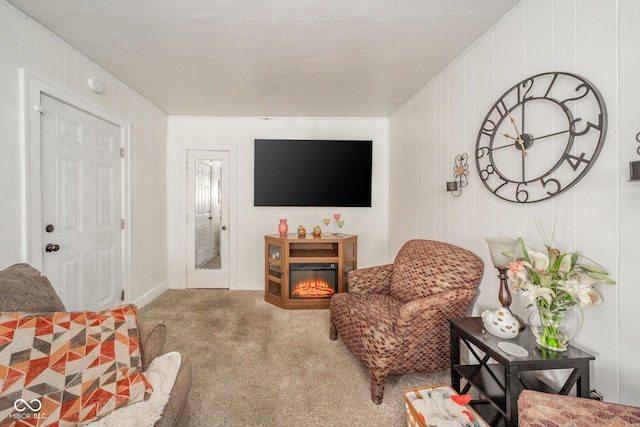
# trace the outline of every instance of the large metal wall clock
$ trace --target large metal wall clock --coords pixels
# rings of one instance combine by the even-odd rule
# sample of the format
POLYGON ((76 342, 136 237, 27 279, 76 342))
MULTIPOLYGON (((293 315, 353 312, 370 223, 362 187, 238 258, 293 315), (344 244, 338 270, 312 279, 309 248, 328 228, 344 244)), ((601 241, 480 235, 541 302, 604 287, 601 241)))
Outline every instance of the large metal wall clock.
POLYGON ((562 193, 576 184, 593 166, 603 146, 607 128, 607 115, 605 103, 597 88, 586 79, 578 75, 564 72, 549 72, 532 76, 520 82, 505 92, 489 110, 479 130, 476 145, 476 166, 483 184, 498 198, 517 203, 529 203, 541 201, 562 193))

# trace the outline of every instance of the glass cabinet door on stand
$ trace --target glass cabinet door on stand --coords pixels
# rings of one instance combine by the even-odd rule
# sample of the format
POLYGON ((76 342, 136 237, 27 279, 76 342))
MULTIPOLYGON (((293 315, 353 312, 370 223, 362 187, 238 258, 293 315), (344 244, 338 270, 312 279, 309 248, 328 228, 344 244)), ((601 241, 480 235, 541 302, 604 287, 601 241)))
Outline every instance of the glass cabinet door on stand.
POLYGON ((357 246, 355 241, 349 242, 344 245, 343 281, 344 287, 343 291, 348 293, 348 273, 353 270, 357 268, 356 262, 357 258, 357 246))
POLYGON ((271 241, 266 241, 266 253, 267 257, 266 262, 266 274, 265 299, 270 302, 277 301, 281 301, 283 290, 283 271, 282 267, 283 247, 282 243, 271 241))

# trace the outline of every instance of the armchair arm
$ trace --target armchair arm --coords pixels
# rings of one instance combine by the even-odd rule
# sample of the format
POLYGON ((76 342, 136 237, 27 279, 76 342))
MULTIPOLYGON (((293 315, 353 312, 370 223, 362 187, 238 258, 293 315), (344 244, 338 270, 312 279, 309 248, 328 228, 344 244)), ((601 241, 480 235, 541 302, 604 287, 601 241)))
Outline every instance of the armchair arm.
POLYGON ((362 295, 367 294, 388 294, 389 288, 391 282, 392 264, 387 264, 385 265, 377 266, 353 270, 348 273, 348 292, 352 294, 358 294, 362 295))
POLYGON ((177 427, 189 425, 189 419, 190 419, 188 399, 193 377, 191 358, 183 353, 181 353, 182 362, 177 374, 175 382, 170 394, 169 400, 163 409, 162 418, 155 423, 153 427, 177 427))
POLYGON ((468 308, 476 293, 474 289, 459 289, 445 292, 408 302, 401 307, 397 327, 399 334, 404 329, 411 331, 415 330, 419 333, 423 333, 426 327, 436 321, 434 317, 438 319, 441 324, 446 327, 446 318, 463 316, 468 308))
POLYGON ((137 322, 141 355, 142 363, 142 369, 146 370, 153 359, 154 359, 163 353, 163 348, 166 340, 167 330, 165 325, 161 323, 149 321, 144 321, 138 320, 137 322))

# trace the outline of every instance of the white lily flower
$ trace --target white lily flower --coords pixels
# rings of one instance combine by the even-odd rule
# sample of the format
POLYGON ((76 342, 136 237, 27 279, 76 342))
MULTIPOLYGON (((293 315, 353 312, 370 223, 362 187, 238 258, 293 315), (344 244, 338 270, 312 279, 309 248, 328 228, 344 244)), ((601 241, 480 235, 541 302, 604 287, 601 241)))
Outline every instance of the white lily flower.
POLYGON ((553 290, 549 288, 536 285, 532 283, 527 283, 525 290, 532 304, 536 304, 536 299, 540 298, 544 299, 547 303, 547 304, 551 304, 554 297, 555 299, 555 294, 553 290))
POLYGON ((533 251, 531 250, 528 252, 531 259, 534 269, 540 271, 548 269, 549 265, 549 259, 547 255, 541 252, 533 251))
POLYGON ((572 266, 572 262, 571 257, 572 259, 572 254, 568 253, 563 255, 562 256, 561 261, 559 267, 559 272, 563 273, 565 275, 571 271, 572 266))
POLYGON ((597 291, 593 290, 590 293, 589 291, 589 295, 591 299, 591 305, 598 305, 602 303, 602 297, 597 291))
POLYGON ((571 279, 566 281, 562 287, 566 292, 573 296, 581 307, 584 307, 600 303, 601 301, 600 295, 594 290, 593 285, 585 283, 581 283, 575 279, 571 279))
POLYGON ((600 282, 591 276, 587 274, 579 272, 576 272, 571 275, 571 278, 575 278, 579 283, 587 285, 594 285, 600 282))

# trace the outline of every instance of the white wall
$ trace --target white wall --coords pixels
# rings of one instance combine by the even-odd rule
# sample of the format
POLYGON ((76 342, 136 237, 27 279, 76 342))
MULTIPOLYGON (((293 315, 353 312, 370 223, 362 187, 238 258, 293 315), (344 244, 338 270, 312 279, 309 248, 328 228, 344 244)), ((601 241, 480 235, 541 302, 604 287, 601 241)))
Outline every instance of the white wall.
POLYGON ((21 133, 21 108, 20 69, 24 68, 51 82, 71 96, 82 100, 102 111, 123 118, 131 127, 129 162, 130 183, 129 220, 132 261, 128 278, 132 288, 128 301, 145 302, 167 286, 167 274, 165 262, 166 244, 166 148, 166 114, 100 68, 57 37, 4 1, 0 0, 0 125, 2 132, 0 139, 0 168, 2 175, 0 182, 0 270, 14 263, 27 261, 24 174, 24 143, 21 133), (86 83, 90 76, 97 76, 105 83, 103 94, 93 93, 86 83))
POLYGON ((360 267, 388 262, 387 242, 388 230, 388 120, 383 119, 273 118, 230 118, 170 116, 167 157, 169 210, 168 215, 168 258, 171 287, 181 288, 185 287, 185 228, 186 202, 184 197, 186 181, 186 149, 232 150, 231 171, 237 181, 233 185, 237 202, 233 220, 236 226, 230 227, 232 253, 239 254, 236 263, 232 266, 231 289, 264 289, 264 235, 277 233, 278 218, 287 218, 290 232, 295 232, 300 224, 310 231, 317 225, 324 227, 321 220, 339 210, 345 221, 343 232, 358 235, 358 263, 360 267), (255 138, 312 139, 373 139, 373 161, 372 208, 349 208, 253 207, 253 146, 255 138))
MULTIPOLYGON (((638 212, 640 208, 640 182, 628 182, 628 161, 640 159, 636 150, 640 145, 634 138, 640 130, 640 106, 638 102, 640 66, 637 50, 640 43, 640 3, 635 0, 531 0, 522 2, 466 52, 390 117, 390 190, 402 192, 392 197, 390 209, 390 252, 394 253, 405 239, 415 236, 444 240, 471 249, 485 260, 486 270, 473 311, 475 315, 497 305, 497 273, 491 263, 484 236, 521 236, 535 246, 542 244, 536 225, 539 219, 549 232, 557 216, 555 245, 565 250, 578 250, 606 267, 618 283, 614 286, 601 285, 599 289, 605 298, 602 305, 586 309, 583 329, 574 343, 598 356, 592 367, 592 385, 604 393, 605 399, 640 406, 640 370, 635 362, 640 351, 636 303, 640 298, 636 267, 640 258, 638 212), (604 147, 594 167, 578 184, 564 194, 540 203, 520 205, 503 201, 493 196, 481 183, 475 167, 475 142, 480 124, 488 110, 503 92, 527 76, 554 70, 574 72, 588 78, 602 93, 609 112, 609 129, 604 147), (464 152, 469 155, 470 180, 461 197, 455 198, 444 191, 445 182, 451 179, 455 156, 464 152)), ((521 315, 525 314, 521 297, 515 296, 513 305, 521 315)))

